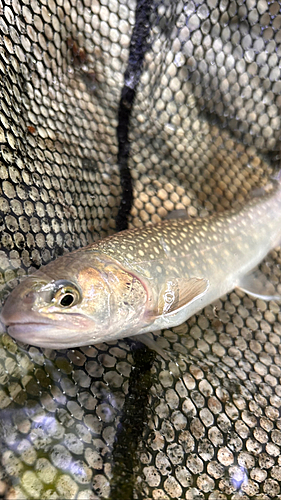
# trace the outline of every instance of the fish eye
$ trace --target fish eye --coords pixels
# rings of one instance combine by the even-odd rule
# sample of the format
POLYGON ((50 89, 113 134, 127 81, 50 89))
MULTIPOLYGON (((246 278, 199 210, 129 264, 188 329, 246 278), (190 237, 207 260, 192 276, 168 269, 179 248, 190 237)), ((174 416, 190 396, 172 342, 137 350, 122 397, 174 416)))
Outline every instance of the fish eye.
POLYGON ((60 298, 59 303, 62 307, 68 307, 74 304, 75 298, 73 293, 67 292, 60 298))
POLYGON ((81 294, 77 287, 72 283, 62 281, 56 283, 57 287, 53 297, 53 301, 59 306, 63 308, 67 308, 75 305, 80 302, 81 298, 81 294))

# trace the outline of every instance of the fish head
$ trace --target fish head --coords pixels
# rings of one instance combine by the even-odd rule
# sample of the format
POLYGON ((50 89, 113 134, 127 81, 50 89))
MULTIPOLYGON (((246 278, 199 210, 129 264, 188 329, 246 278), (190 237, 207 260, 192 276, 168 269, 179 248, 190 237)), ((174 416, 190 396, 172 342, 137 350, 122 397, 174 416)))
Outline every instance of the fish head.
POLYGON ((75 253, 63 256, 41 268, 32 275, 28 276, 12 291, 3 307, 0 318, 10 335, 17 340, 33 345, 57 349, 89 345, 129 335, 139 328, 138 324, 144 314, 147 298, 147 292, 143 283, 133 274, 125 270, 117 263, 110 259, 98 257, 90 259, 90 255, 80 255, 75 253))

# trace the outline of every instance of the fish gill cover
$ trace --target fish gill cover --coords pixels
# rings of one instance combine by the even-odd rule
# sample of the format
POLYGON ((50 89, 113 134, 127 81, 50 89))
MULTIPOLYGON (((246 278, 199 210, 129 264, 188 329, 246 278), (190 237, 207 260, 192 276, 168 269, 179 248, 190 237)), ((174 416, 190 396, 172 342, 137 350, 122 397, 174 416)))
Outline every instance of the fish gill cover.
MULTIPOLYGON (((93 0, 69 1, 6 1, 0 3, 0 46, 1 244, 0 255, 2 300, 25 273, 56 257, 114 232, 125 227, 137 227, 164 219, 173 209, 185 209, 190 217, 218 212, 242 202, 253 189, 266 184, 280 156, 280 95, 281 15, 279 2, 262 0, 150 1, 93 0)), ((280 311, 278 303, 254 300, 235 290, 180 326, 163 332, 156 342, 170 354, 170 361, 150 353, 146 347, 122 341, 59 352, 17 344, 4 333, 0 348, 1 468, 0 494, 6 499, 156 499, 280 499, 281 394, 280 311)), ((280 280, 280 252, 276 250, 260 265, 263 272, 277 287, 280 280)))

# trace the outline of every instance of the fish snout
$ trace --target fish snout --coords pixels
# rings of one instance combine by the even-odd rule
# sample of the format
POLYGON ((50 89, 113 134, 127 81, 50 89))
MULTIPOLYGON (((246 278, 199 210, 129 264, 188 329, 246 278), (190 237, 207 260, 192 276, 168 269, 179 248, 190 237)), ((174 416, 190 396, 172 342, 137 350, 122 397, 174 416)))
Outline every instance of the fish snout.
POLYGON ((35 303, 36 297, 36 292, 31 290, 27 291, 23 291, 23 293, 19 294, 14 292, 19 291, 16 290, 10 294, 5 302, 0 315, 0 320, 6 327, 14 323, 21 322, 25 314, 32 309, 33 304, 35 303))

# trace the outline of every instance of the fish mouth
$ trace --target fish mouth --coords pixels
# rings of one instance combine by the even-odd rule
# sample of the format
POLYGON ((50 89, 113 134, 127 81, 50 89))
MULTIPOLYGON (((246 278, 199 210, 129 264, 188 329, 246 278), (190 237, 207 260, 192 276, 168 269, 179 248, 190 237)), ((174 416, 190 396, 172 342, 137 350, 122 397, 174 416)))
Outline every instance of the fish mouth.
POLYGON ((21 323, 11 323, 6 326, 7 332, 12 338, 24 344, 51 349, 64 349, 72 345, 78 346, 81 338, 81 331, 78 336, 77 331, 71 331, 70 328, 65 328, 63 332, 60 328, 55 328, 54 325, 42 322, 23 322, 21 323))
MULTIPOLYGON (((54 320, 38 318, 38 320, 33 318, 26 317, 19 320, 13 319, 5 322, 4 325, 7 332, 12 338, 24 344, 51 349, 63 349, 77 347, 85 345, 90 345, 94 343, 96 339, 95 335, 92 331, 89 324, 84 324, 80 326, 64 319, 58 323, 54 320)), ((79 314, 79 319, 83 319, 79 314)))
MULTIPOLYGON (((37 338, 37 335, 44 334, 50 332, 54 330, 54 326, 42 321, 43 322, 26 322, 12 322, 7 325, 6 328, 9 335, 19 341, 30 344, 35 345, 34 343, 37 339, 39 341, 39 337, 37 338)), ((46 338, 45 341, 40 336, 40 340, 47 344, 48 340, 46 338)))
POLYGON ((19 332, 19 333, 23 331, 27 333, 34 330, 34 329, 41 328, 48 329, 53 329, 53 327, 43 322, 30 322, 14 323, 10 322, 6 327, 9 334, 13 332, 19 332))

